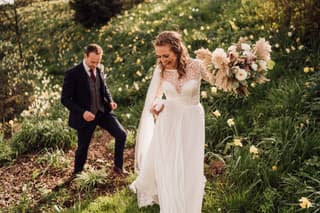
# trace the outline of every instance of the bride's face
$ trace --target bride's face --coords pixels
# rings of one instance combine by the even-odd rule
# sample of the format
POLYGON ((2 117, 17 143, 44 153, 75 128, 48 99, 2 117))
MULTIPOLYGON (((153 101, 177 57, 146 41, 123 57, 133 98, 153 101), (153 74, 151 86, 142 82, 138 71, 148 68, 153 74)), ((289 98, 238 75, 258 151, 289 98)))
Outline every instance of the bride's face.
POLYGON ((172 51, 169 45, 166 45, 162 46, 155 46, 155 51, 157 58, 162 65, 165 69, 176 69, 177 65, 177 58, 176 54, 172 51))

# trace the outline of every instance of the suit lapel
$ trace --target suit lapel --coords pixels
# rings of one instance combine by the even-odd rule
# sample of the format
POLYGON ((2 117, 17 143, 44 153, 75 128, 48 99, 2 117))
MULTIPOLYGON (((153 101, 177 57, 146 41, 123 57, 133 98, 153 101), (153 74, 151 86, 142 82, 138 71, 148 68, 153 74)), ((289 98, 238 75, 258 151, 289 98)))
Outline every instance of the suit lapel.
POLYGON ((82 62, 79 66, 79 74, 80 84, 79 86, 83 89, 81 89, 85 94, 86 92, 88 96, 89 94, 89 101, 90 99, 90 89, 88 79, 88 75, 84 67, 83 63, 82 62))
POLYGON ((106 96, 105 95, 105 92, 104 87, 105 89, 105 84, 104 80, 103 73, 98 67, 97 69, 97 75, 100 82, 100 89, 102 97, 106 96))

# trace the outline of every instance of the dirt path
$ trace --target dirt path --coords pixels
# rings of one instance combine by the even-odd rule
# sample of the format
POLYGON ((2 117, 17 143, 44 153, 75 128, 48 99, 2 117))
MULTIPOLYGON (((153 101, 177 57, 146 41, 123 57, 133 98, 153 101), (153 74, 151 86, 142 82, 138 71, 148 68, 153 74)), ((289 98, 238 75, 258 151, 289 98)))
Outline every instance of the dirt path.
MULTIPOLYGON (((72 174, 75 148, 66 151, 64 155, 66 159, 70 161, 67 168, 59 169, 48 167, 47 163, 39 162, 39 158, 44 154, 33 154, 23 155, 10 165, 6 165, 0 168, 0 209, 7 209, 9 206, 16 205, 24 199, 28 199, 34 209, 39 209, 45 202, 41 194, 45 193, 54 194, 55 188, 66 180, 72 174)), ((98 186, 90 193, 90 197, 94 197, 111 193, 127 184, 124 177, 116 176, 112 173, 113 161, 112 138, 106 131, 100 131, 98 135, 92 140, 89 151, 87 164, 96 169, 106 168, 105 169, 109 177, 105 184, 98 186)), ((80 192, 74 184, 64 187, 68 190, 69 198, 63 201, 63 207, 71 207, 79 198, 88 196, 87 193, 80 192)), ((127 148, 124 155, 125 163, 125 168, 130 171, 133 171, 134 152, 133 148, 127 148)))

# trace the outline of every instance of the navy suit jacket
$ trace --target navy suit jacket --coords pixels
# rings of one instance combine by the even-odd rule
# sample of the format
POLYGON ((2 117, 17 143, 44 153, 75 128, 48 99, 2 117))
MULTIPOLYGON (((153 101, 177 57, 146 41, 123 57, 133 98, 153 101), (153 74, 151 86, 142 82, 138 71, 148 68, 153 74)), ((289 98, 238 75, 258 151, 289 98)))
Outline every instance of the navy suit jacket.
MULTIPOLYGON (((81 63, 76 66, 67 71, 66 70, 62 91, 61 98, 61 102, 64 106, 68 108, 70 112, 69 117, 69 126, 75 129, 79 129, 84 126, 86 122, 82 116, 85 111, 90 111, 90 92, 87 72, 85 70, 83 63, 81 63)), ((110 104, 113 100, 106 83, 105 82, 103 74, 100 69, 96 68, 97 72, 96 79, 100 80, 101 90, 100 94, 103 101, 105 112, 110 112, 111 110, 110 104)))

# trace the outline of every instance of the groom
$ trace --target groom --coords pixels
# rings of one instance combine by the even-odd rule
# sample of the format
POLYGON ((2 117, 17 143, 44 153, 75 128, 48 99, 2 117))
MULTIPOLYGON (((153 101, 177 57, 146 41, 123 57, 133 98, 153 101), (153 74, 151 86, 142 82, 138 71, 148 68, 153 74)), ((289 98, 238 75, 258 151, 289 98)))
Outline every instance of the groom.
POLYGON ((61 97, 61 101, 64 106, 68 108, 70 112, 69 117, 69 126, 77 130, 78 144, 75 156, 73 177, 82 171, 87 158, 87 153, 93 133, 97 125, 108 131, 115 139, 114 164, 114 168, 113 169, 116 174, 125 174, 129 173, 123 168, 123 155, 126 138, 126 132, 115 116, 111 111, 116 109, 117 105, 112 98, 104 78, 104 75, 99 67, 103 52, 102 48, 96 44, 89 44, 85 48, 83 61, 79 64, 67 71, 65 74, 61 97))

